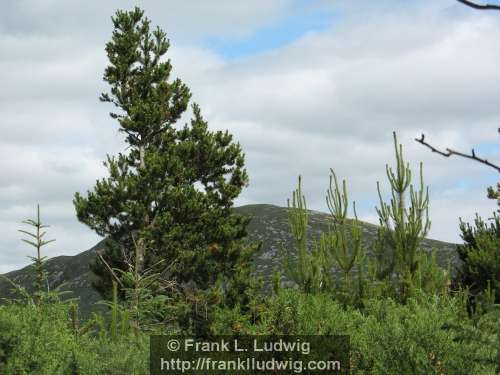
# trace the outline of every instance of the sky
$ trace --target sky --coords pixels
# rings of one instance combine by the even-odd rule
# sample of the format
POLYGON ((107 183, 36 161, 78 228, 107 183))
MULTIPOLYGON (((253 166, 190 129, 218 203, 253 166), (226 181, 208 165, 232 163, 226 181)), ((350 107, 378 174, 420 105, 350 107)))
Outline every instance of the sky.
MULTIPOLYGON (((457 157, 445 158, 433 153, 413 140, 424 132, 428 141, 436 146, 467 152, 474 147, 481 156, 500 163, 500 145, 496 129, 500 124, 500 12, 475 11, 453 0, 353 0, 185 1, 28 1, 3 1, 0 19, 0 274, 27 265, 34 250, 22 241, 18 229, 29 229, 20 222, 35 216, 37 203, 41 205, 42 221, 49 225, 47 239, 57 239, 44 250, 46 256, 73 255, 92 247, 100 238, 76 218, 72 200, 75 193, 93 189, 96 180, 108 176, 102 162, 107 155, 125 151, 126 145, 115 121, 109 117, 110 103, 100 103, 97 97, 108 89, 102 78, 107 62, 104 47, 112 32, 111 17, 117 9, 143 8, 147 17, 166 32, 172 45, 167 54, 173 65, 172 78, 180 78, 189 86, 212 130, 228 130, 243 147, 250 184, 237 200, 236 205, 264 203, 285 206, 300 173, 309 209, 327 212, 325 197, 331 167, 347 183, 350 201, 355 200, 359 219, 377 224, 376 207, 379 203, 375 184, 380 181, 384 198, 391 193, 385 172, 386 164, 394 165, 392 131, 396 131, 414 175, 414 183, 418 184, 418 165, 423 162, 424 182, 430 189, 431 238, 460 243, 459 217, 470 222, 477 213, 487 219, 497 209, 496 203, 486 198, 486 187, 498 182, 498 172, 484 165, 457 157)), ((181 122, 190 120, 188 112, 181 122)))

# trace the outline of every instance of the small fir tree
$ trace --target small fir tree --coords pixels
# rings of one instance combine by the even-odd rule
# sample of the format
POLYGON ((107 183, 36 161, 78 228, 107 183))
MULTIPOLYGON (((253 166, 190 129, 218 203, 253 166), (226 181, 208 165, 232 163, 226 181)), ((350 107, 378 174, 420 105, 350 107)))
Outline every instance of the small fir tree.
POLYGON ((46 256, 42 256, 41 252, 42 248, 50 243, 55 241, 54 239, 50 240, 45 240, 44 238, 47 232, 43 230, 50 226, 42 224, 40 216, 40 206, 37 204, 37 215, 36 220, 30 219, 23 220, 23 223, 34 228, 34 233, 26 230, 18 230, 29 237, 26 239, 22 239, 22 241, 28 244, 36 249, 36 256, 31 256, 29 257, 33 262, 35 273, 34 284, 33 282, 35 302, 39 306, 42 302, 42 297, 45 284, 47 280, 47 273, 44 266, 47 258, 46 256))

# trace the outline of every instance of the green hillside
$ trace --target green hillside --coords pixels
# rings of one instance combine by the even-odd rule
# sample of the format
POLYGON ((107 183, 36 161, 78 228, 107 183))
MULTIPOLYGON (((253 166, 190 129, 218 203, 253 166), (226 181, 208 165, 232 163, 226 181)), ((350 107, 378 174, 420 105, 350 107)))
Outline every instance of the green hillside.
MULTIPOLYGON (((274 268, 280 266, 281 248, 294 249, 293 240, 288 230, 287 212, 286 208, 265 204, 241 206, 234 209, 240 214, 249 215, 252 219, 248 227, 248 241, 257 241, 262 243, 261 249, 255 258, 256 274, 263 277, 268 283, 274 268)), ((97 251, 104 247, 104 239, 92 248, 74 256, 58 256, 47 261, 46 268, 49 274, 48 287, 52 289, 65 284, 61 289, 73 291, 68 296, 79 298, 82 316, 86 316, 97 307, 95 303, 100 300, 100 296, 95 292, 91 286, 93 275, 89 269, 88 265, 94 258, 97 251)), ((455 244, 427 239, 422 243, 425 250, 437 249, 439 264, 446 268, 449 263, 455 264, 457 260, 455 253, 455 244)), ((322 231, 327 229, 330 215, 314 211, 310 211, 309 232, 311 239, 317 237, 322 231)), ((4 274, 10 279, 29 289, 33 281, 31 266, 4 274)), ((377 226, 367 223, 363 223, 364 242, 368 252, 376 236, 377 226)), ((8 298, 12 297, 10 284, 0 278, 0 298, 8 298)))

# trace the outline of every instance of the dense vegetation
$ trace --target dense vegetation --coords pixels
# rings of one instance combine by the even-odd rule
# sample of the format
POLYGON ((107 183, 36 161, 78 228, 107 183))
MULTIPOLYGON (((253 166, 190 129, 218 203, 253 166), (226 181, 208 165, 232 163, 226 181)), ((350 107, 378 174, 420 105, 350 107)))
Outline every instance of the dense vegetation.
MULTIPOLYGON (((494 374, 498 364, 498 344, 494 329, 498 329, 498 320, 492 315, 484 315, 477 319, 469 319, 460 298, 443 296, 409 299, 404 306, 391 299, 369 299, 362 310, 351 307, 346 308, 326 294, 312 295, 289 289, 280 291, 268 301, 256 320, 254 316, 243 314, 237 309, 219 311, 212 327, 214 333, 283 334, 349 334, 351 342, 351 365, 354 373, 401 374, 494 374)), ((121 318, 113 335, 111 327, 105 327, 94 333, 74 329, 67 304, 59 303, 46 304, 43 308, 37 308, 32 305, 14 304, 0 308, 0 374, 147 374, 149 353, 147 333, 128 330, 122 331, 121 318)))
MULTIPOLYGON (((98 279, 95 286, 103 297, 109 298, 112 281, 118 282, 120 297, 125 297, 125 288, 136 288, 140 278, 147 274, 156 274, 155 282, 146 281, 153 294, 162 294, 168 289, 181 307, 176 311, 185 327, 202 334, 207 328, 197 309, 188 308, 195 305, 212 306, 214 300, 222 299, 229 305, 238 302, 241 290, 252 285, 244 285, 249 271, 246 266, 256 248, 242 243, 248 220, 231 210, 234 200, 248 182, 242 150, 228 132, 210 132, 197 104, 192 104, 192 118, 189 125, 178 127, 177 122, 188 107, 191 94, 188 88, 180 79, 170 80, 171 65, 169 60, 164 58, 170 46, 165 34, 159 27, 151 31, 150 22, 138 7, 131 11, 118 11, 113 18, 114 29, 111 41, 106 46, 109 63, 103 78, 110 86, 110 92, 101 94, 100 101, 112 103, 119 111, 110 114, 113 119, 117 119, 120 131, 125 133, 128 152, 114 157, 109 156, 105 163, 110 177, 97 181, 95 188, 84 196, 76 192, 74 202, 78 219, 102 236, 109 238, 106 249, 91 266, 98 279), (222 284, 228 293, 218 293, 222 284), (130 273, 123 281, 119 278, 125 273, 130 273)), ((170 319, 171 310, 164 318, 170 319)))
POLYGON ((149 335, 179 333, 204 337, 211 335, 293 335, 350 335, 350 367, 355 374, 494 374, 500 372, 500 315, 499 311, 500 269, 500 225, 496 215, 490 225, 478 218, 473 226, 461 223, 464 244, 457 249, 462 262, 456 278, 436 264, 435 255, 422 250, 421 243, 430 228, 428 189, 424 186, 422 164, 417 186, 394 133, 396 168, 386 167, 392 200, 384 202, 381 184, 377 183, 379 227, 376 244, 368 257, 353 202, 353 219, 348 218, 349 201, 346 181, 340 183, 332 169, 326 199, 331 216, 331 228, 310 244, 307 237, 308 212, 301 179, 288 204, 290 231, 294 237, 298 258, 290 257, 290 249, 283 249, 282 267, 274 272, 274 289, 266 296, 259 281, 250 276, 251 256, 256 247, 243 245, 246 221, 230 212, 233 201, 247 182, 241 150, 228 133, 210 133, 195 104, 191 126, 178 130, 172 126, 187 106, 190 92, 179 80, 167 84, 171 66, 160 59, 169 47, 164 34, 159 28, 151 34, 148 21, 139 10, 117 13, 113 20, 116 29, 107 49, 111 64, 104 77, 112 85, 111 95, 102 95, 103 101, 115 103, 124 112, 114 115, 127 135, 131 153, 108 159, 109 178, 98 182, 93 192, 74 196, 78 219, 111 240, 106 252, 98 254, 93 269, 101 280, 95 285, 102 294, 109 312, 81 321, 75 301, 63 298, 58 290, 46 291, 43 248, 47 242, 40 217, 25 222, 37 230, 23 231, 36 249, 34 294, 13 283, 19 297, 0 307, 0 374, 142 374, 148 372, 149 335))
MULTIPOLYGON (((298 247, 298 259, 291 259, 285 250, 282 269, 275 273, 275 287, 270 297, 264 299, 259 295, 247 295, 247 305, 213 303, 213 315, 205 317, 211 335, 242 335, 298 334, 319 335, 348 334, 351 342, 350 365, 353 373, 398 374, 404 373, 425 374, 496 374, 500 368, 500 319, 494 286, 499 282, 495 260, 499 252, 498 219, 488 226, 478 218, 474 226, 461 224, 465 244, 458 247, 463 263, 452 285, 447 271, 438 267, 433 256, 416 250, 413 273, 408 268, 382 276, 377 272, 382 264, 396 263, 397 257, 391 262, 380 256, 366 257, 359 235, 357 219, 347 219, 347 191, 345 181, 340 186, 333 171, 327 200, 331 209, 332 228, 311 245, 304 240, 307 227, 307 207, 299 185, 289 206, 289 223, 298 247), (295 288, 286 288, 283 284, 284 276, 294 281, 295 288)), ((39 290, 31 296, 21 287, 18 291, 20 298, 0 308, 0 373, 79 374, 142 374, 148 372, 149 334, 187 333, 173 312, 168 322, 163 321, 165 314, 174 311, 178 302, 167 294, 154 295, 149 285, 158 279, 151 273, 137 278, 137 273, 123 271, 121 279, 136 287, 125 289, 125 300, 119 301, 117 283, 111 289, 112 300, 106 303, 109 308, 109 315, 96 314, 84 323, 79 320, 77 306, 73 300, 62 300, 59 292, 39 290)), ((35 272, 44 278, 43 263, 34 258, 35 272)), ((32 233, 34 244, 44 244, 40 234, 32 233)), ((37 228, 44 227, 39 218, 28 222, 37 228)), ((397 150, 397 165, 402 159, 401 148, 397 150)), ((379 230, 382 241, 387 227, 379 230)))

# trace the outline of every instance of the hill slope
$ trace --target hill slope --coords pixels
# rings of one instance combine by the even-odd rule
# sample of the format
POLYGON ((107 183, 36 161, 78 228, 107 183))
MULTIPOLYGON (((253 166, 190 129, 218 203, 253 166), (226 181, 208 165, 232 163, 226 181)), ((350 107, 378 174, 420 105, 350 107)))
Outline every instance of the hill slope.
MULTIPOLYGON (((280 265, 281 248, 294 249, 293 239, 289 233, 286 208, 264 204, 241 206, 234 209, 238 213, 251 216, 252 219, 248 227, 248 240, 262 242, 262 246, 255 258, 256 274, 268 280, 274 268, 280 265)), ((105 241, 101 241, 92 248, 74 256, 58 256, 48 260, 46 268, 49 274, 49 287, 53 289, 65 283, 63 290, 72 290, 70 296, 79 298, 82 315, 85 316, 95 309, 94 303, 100 300, 100 296, 92 289, 91 284, 94 276, 87 266, 95 256, 97 250, 102 249, 105 241)), ((438 253, 438 262, 443 266, 447 266, 449 261, 456 264, 455 244, 427 239, 423 243, 423 247, 427 250, 436 249, 438 253)), ((317 238, 322 231, 328 228, 329 215, 324 213, 310 211, 309 230, 310 239, 317 238)), ((25 287, 29 288, 33 281, 31 266, 7 273, 5 276, 25 287)), ((364 242, 368 250, 376 237, 377 226, 367 223, 362 223, 363 227, 364 242)), ((13 297, 10 292, 11 286, 4 280, 0 278, 0 299, 13 297)))

